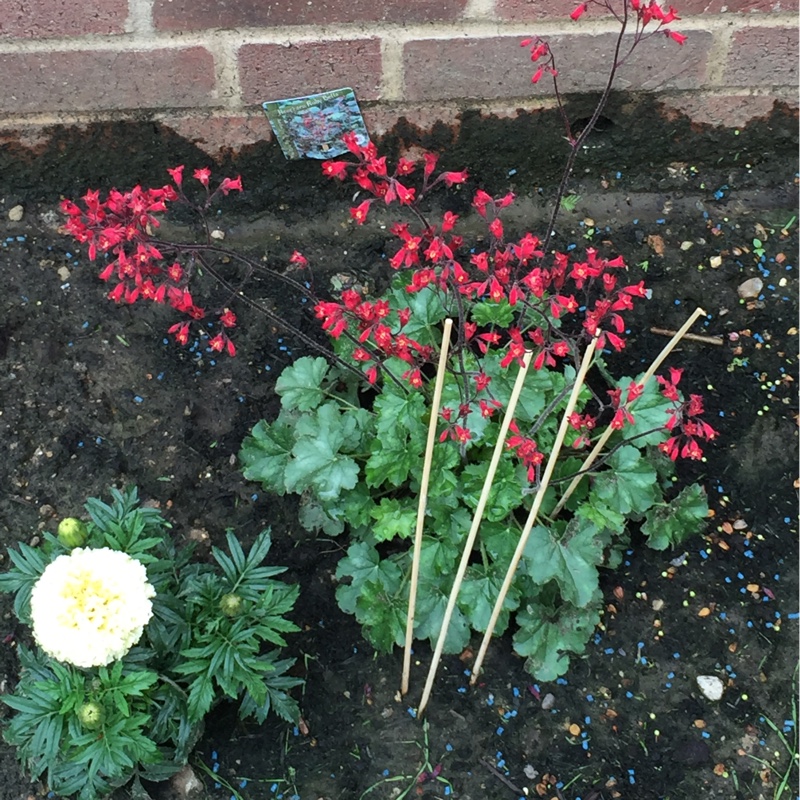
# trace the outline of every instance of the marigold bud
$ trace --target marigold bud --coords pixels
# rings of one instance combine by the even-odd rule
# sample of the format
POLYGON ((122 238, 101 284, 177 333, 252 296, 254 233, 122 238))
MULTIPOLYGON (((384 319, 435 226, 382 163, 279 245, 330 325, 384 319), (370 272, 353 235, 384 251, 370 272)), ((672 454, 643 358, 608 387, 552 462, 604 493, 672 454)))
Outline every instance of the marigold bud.
POLYGON ((69 548, 81 547, 85 544, 87 537, 87 529, 85 524, 79 519, 70 517, 62 519, 59 524, 57 534, 58 540, 65 546, 69 548))
POLYGON ((97 702, 86 702, 77 710, 78 717, 83 727, 89 730, 95 730, 101 727, 105 716, 103 709, 97 702))
POLYGON ((219 607, 222 613, 228 617, 236 617, 242 612, 243 602, 241 597, 233 593, 229 593, 222 596, 219 603, 219 607))

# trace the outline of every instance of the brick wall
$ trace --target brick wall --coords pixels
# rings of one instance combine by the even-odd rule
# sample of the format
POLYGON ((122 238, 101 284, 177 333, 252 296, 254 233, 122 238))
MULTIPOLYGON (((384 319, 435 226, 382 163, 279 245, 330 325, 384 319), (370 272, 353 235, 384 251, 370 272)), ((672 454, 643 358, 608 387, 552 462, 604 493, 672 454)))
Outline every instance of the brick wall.
MULTIPOLYGON (((211 150, 269 138, 269 127, 260 110, 260 102, 345 86, 354 86, 373 132, 385 131, 402 114, 425 129, 438 119, 452 123, 465 106, 499 114, 552 104, 549 81, 531 86, 531 62, 518 40, 533 33, 550 38, 557 52, 565 92, 599 89, 614 38, 615 20, 591 12, 575 23, 568 19, 576 0, 102 0, 0 0, 0 131, 21 131, 32 137, 44 126, 123 118, 158 119, 211 150)), ((768 112, 777 98, 797 107, 798 61, 797 0, 677 0, 683 19, 672 27, 690 36, 683 48, 662 36, 644 43, 620 73, 617 87, 656 93, 668 105, 702 123, 737 125, 768 112)))

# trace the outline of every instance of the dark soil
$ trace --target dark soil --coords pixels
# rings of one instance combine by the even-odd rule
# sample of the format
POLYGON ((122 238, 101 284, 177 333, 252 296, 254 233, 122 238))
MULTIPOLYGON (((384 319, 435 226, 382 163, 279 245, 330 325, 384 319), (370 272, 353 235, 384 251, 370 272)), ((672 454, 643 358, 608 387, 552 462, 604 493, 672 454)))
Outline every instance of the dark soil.
MULTIPOLYGON (((605 576, 606 614, 583 658, 575 658, 564 680, 537 686, 504 639, 494 643, 478 688, 466 691, 469 660, 445 657, 424 727, 408 710, 417 704, 431 654, 427 645, 418 645, 409 698, 398 699, 402 655, 376 656, 335 602, 333 572, 347 540, 312 539, 298 526, 294 499, 273 497, 243 479, 235 461, 241 441, 258 419, 278 413, 273 379, 307 347, 244 308, 235 359, 198 357, 164 340, 169 310, 114 307, 82 251, 58 232, 57 193, 147 180, 163 183, 163 166, 199 159, 185 144, 135 149, 137 126, 129 126, 115 157, 92 150, 102 168, 48 170, 59 152, 2 155, 9 170, 0 229, 0 421, 4 444, 0 475, 0 543, 30 542, 112 486, 137 485, 143 498, 160 504, 179 540, 205 530, 211 544, 233 527, 246 545, 266 525, 274 531, 273 561, 288 567, 285 578, 301 586, 291 650, 306 681, 300 700, 307 733, 273 721, 261 728, 237 723, 230 708, 215 712, 194 763, 211 797, 353 800, 393 798, 410 786, 409 797, 442 798, 451 791, 444 783, 414 780, 427 756, 460 800, 513 800, 517 797, 653 800, 773 798, 792 761, 767 720, 794 743, 793 714, 797 662, 796 369, 797 281, 796 162, 781 156, 790 138, 782 112, 750 132, 698 131, 678 120, 671 136, 658 128, 672 155, 628 175, 644 158, 608 148, 587 164, 577 209, 561 218, 562 245, 604 242, 644 275, 654 297, 630 321, 629 345, 613 368, 629 375, 649 364, 667 340, 650 328, 677 329, 698 304, 710 314, 695 332, 722 338, 722 345, 685 341, 669 362, 686 370, 682 384, 702 392, 720 435, 701 464, 682 465, 681 479, 705 484, 714 513, 705 535, 687 543, 686 552, 654 553, 635 541, 621 569, 605 576), (697 675, 717 675, 727 682, 723 700, 711 703, 697 689, 697 675), (765 282, 760 298, 746 303, 736 295, 739 284, 754 276, 765 282), (20 201, 26 206, 22 222, 8 222, 7 210, 20 201), (716 148, 716 165, 696 161, 716 148), (548 692, 554 695, 553 709, 541 708, 548 692)), ((333 274, 345 274, 374 286, 386 279, 381 259, 385 233, 356 231, 346 222, 351 190, 317 183, 315 164, 269 162, 269 171, 252 151, 236 163, 250 192, 217 219, 231 243, 278 267, 296 246, 316 265, 315 284, 323 292, 333 274)), ((533 157, 513 161, 531 134, 524 121, 503 133, 469 118, 453 151, 480 175, 481 163, 462 137, 470 134, 487 156, 486 181, 514 183, 522 198, 512 224, 540 229, 544 205, 532 185, 533 157), (500 135, 510 142, 502 167, 485 145, 500 135)), ((322 343, 300 300, 262 279, 248 290, 322 343)), ((29 785, 6 745, 0 745, 0 800, 48 794, 46 786, 29 785)), ((8 598, 1 598, 0 679, 6 689, 15 682, 17 627, 8 598)), ((59 134, 72 148, 99 142, 97 129, 59 134)), ((611 126, 623 130, 634 125, 627 117, 611 126)), ((788 786, 797 786, 796 761, 788 786)))

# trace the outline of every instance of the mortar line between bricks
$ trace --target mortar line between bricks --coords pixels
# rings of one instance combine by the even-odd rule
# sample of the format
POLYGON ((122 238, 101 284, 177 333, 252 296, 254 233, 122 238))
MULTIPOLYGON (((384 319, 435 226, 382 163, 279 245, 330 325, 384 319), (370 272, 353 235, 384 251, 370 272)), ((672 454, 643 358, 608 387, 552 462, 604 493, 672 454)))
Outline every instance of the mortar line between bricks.
POLYGON ((135 37, 140 36, 152 37, 154 30, 153 17, 152 12, 153 0, 128 0, 128 8, 129 12, 125 24, 125 30, 127 34, 131 34, 135 37))
POLYGON ((704 84, 714 87, 722 84, 725 71, 729 65, 728 60, 731 50, 735 31, 731 28, 716 30, 707 56, 707 72, 704 84))
MULTIPOLYGON (((494 114, 507 115, 532 108, 539 109, 556 107, 555 98, 551 96, 525 96, 487 101, 449 99, 438 101, 417 102, 404 100, 392 101, 370 101, 363 104, 365 113, 378 109, 406 114, 410 108, 420 112, 434 111, 453 114, 469 111, 477 111, 489 115, 494 114)), ((108 122, 127 121, 141 122, 143 118, 142 109, 108 111, 62 114, 44 113, 0 116, 0 132, 19 128, 79 125, 108 122)), ((710 89, 672 90, 665 92, 643 92, 631 93, 636 97, 650 96, 658 100, 661 96, 674 103, 678 98, 707 97, 772 97, 778 92, 796 93, 796 85, 782 85, 763 87, 742 86, 736 87, 714 87, 710 89)), ((263 111, 259 105, 244 105, 237 108, 215 107, 195 107, 160 109, 146 115, 147 121, 156 122, 178 119, 224 119, 236 117, 262 118, 263 111)))
POLYGON ((206 46, 214 58, 215 84, 215 93, 217 101, 221 103, 224 108, 234 110, 243 107, 240 74, 238 60, 238 44, 229 38, 217 40, 206 46))
POLYGON ((403 56, 403 48, 401 44, 391 37, 381 37, 381 54, 382 78, 380 91, 381 100, 389 102, 402 100, 405 92, 403 56))
POLYGON ((496 0, 467 0, 463 13, 463 18, 467 20, 474 19, 496 19, 497 14, 496 9, 496 0))
MULTIPOLYGON (((596 35, 616 32, 619 26, 613 19, 565 24, 564 20, 543 22, 536 24, 479 20, 466 20, 455 23, 418 25, 385 24, 371 29, 361 24, 326 26, 306 25, 266 29, 246 28, 232 30, 212 29, 188 32, 154 31, 145 35, 137 33, 118 35, 90 35, 65 39, 31 39, 0 42, 0 54, 95 51, 99 50, 146 51, 171 48, 182 49, 199 46, 211 48, 214 41, 231 40, 239 44, 291 44, 389 38, 401 44, 411 41, 464 38, 526 37, 532 34, 543 37, 575 35, 596 35)), ((675 27, 682 32, 730 30, 734 33, 747 28, 777 28, 796 27, 797 17, 789 12, 760 17, 726 17, 721 15, 683 20, 675 27)))

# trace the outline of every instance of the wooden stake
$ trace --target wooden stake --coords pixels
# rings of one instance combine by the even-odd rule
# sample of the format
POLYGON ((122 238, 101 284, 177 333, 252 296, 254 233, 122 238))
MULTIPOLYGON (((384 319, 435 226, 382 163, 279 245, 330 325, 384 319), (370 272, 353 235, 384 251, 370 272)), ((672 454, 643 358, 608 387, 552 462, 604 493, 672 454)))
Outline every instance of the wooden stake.
POLYGON ((448 601, 419 708, 417 713, 422 714, 428 702, 446 638, 447 633, 459 590, 469 562, 476 537, 488 499, 494 477, 505 445, 505 441, 532 357, 532 351, 527 351, 523 357, 523 365, 520 369, 510 396, 496 444, 463 551, 461 560, 448 601))
MULTIPOLYGON (((685 333, 683 336, 684 339, 717 346, 721 346, 725 343, 722 337, 714 336, 700 335, 689 333, 685 333)), ((671 329, 664 329, 657 327, 651 327, 650 332, 658 335, 669 336, 673 336, 678 332, 671 329)))
POLYGON ((542 502, 557 461, 558 456, 569 425, 569 418, 574 409, 587 372, 592 362, 598 339, 593 338, 586 350, 559 427, 555 441, 532 506, 497 599, 477 657, 472 669, 470 684, 474 685, 476 681, 495 627, 532 529, 535 523, 542 502))
MULTIPOLYGON (((552 513, 553 518, 557 515, 589 469, 600 454, 614 430, 609 426, 604 432, 583 463, 578 473, 568 486, 552 513)), ((706 312, 701 308, 697 308, 690 317, 661 351, 644 375, 640 384, 644 387, 654 375, 668 355, 685 335, 689 329, 699 317, 706 316, 706 312)), ((635 403, 634 399, 625 406, 629 409, 635 403)))
POLYGON ((433 450, 435 443, 439 409, 443 387, 453 321, 448 318, 445 322, 432 402, 419 496, 410 585, 401 690, 401 694, 405 695, 408 691, 414 620, 422 539, 433 450))

